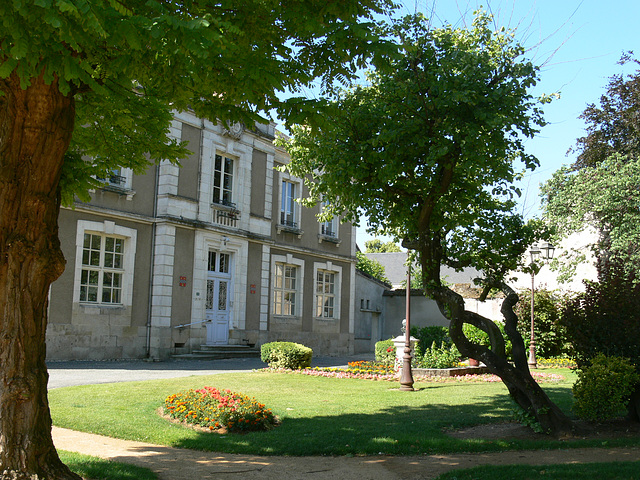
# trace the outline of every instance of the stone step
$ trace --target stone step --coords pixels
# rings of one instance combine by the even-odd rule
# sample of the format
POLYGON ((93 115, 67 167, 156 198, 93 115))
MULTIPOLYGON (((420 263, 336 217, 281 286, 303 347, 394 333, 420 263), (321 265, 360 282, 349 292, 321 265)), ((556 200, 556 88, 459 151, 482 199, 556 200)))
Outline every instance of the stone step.
POLYGON ((235 358, 260 358, 260 350, 254 347, 250 347, 245 345, 221 345, 219 346, 203 345, 199 349, 194 350, 190 353, 172 355, 172 358, 177 359, 191 359, 209 360, 235 358))

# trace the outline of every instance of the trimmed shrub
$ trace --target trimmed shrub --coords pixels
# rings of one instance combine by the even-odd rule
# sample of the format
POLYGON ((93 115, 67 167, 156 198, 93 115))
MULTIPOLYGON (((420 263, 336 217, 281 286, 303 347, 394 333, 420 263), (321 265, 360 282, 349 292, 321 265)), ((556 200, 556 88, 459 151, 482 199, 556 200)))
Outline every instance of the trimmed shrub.
MULTIPOLYGON (((599 282, 585 282, 586 289, 569 303, 564 310, 561 321, 566 327, 571 344, 570 356, 574 358, 579 368, 584 368, 598 354, 628 358, 636 367, 636 371, 640 374, 640 278, 635 274, 626 272, 625 265, 606 262, 601 258, 598 263, 598 274, 599 282)), ((628 403, 629 418, 635 421, 640 421, 640 381, 638 381, 628 403)))
POLYGON ((387 366, 391 366, 395 364, 396 350, 392 339, 389 339, 376 342, 375 347, 375 360, 387 366))
POLYGON ((276 423, 276 419, 271 410, 264 405, 245 395, 226 390, 222 391, 212 387, 203 387, 202 389, 183 392, 170 395, 166 398, 164 406, 164 413, 175 419, 211 430, 226 428, 229 432, 267 430, 273 428, 276 423))
POLYGON ((292 342, 272 342, 261 345, 261 360, 269 365, 270 368, 275 368, 298 369, 307 368, 311 366, 312 354, 312 349, 303 345, 292 342))
POLYGON ((640 376, 628 359, 620 357, 608 357, 600 353, 592 361, 590 366, 578 372, 578 379, 573 387, 574 401, 573 409, 578 417, 588 420, 602 421, 614 418, 623 413, 636 384, 640 380, 640 376))
POLYGON ((486 346, 490 346, 490 339, 487 333, 471 324, 465 323, 463 326, 463 332, 466 338, 473 343, 486 346))

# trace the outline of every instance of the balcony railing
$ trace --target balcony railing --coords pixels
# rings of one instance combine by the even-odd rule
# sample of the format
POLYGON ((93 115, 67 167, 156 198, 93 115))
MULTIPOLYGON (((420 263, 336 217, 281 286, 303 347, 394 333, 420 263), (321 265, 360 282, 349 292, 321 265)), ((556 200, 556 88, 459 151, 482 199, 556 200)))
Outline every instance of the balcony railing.
POLYGON ((213 203, 218 205, 222 205, 230 208, 234 210, 238 209, 237 208, 237 204, 229 201, 225 199, 222 199, 218 200, 213 200, 213 203))
POLYGON ((279 233, 284 232, 291 233, 298 236, 298 238, 301 238, 303 232, 299 227, 298 223, 294 221, 290 218, 291 214, 289 214, 289 219, 285 213, 286 212, 281 212, 280 221, 278 225, 276 225, 276 232, 279 233))
POLYGON ((108 183, 111 185, 120 187, 124 187, 126 183, 126 177, 118 174, 110 174, 108 179, 108 183))
POLYGON ((328 225, 324 224, 322 225, 321 226, 321 234, 328 237, 336 237, 336 232, 328 225))

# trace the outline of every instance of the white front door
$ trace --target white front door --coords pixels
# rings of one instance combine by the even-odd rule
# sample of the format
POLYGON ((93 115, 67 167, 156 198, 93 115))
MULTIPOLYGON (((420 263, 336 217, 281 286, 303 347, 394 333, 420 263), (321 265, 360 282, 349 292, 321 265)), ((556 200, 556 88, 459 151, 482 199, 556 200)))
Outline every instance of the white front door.
POLYGON ((209 253, 205 310, 206 310, 207 345, 224 345, 228 344, 231 312, 231 306, 232 278, 230 261, 232 257, 228 254, 213 251, 209 253))

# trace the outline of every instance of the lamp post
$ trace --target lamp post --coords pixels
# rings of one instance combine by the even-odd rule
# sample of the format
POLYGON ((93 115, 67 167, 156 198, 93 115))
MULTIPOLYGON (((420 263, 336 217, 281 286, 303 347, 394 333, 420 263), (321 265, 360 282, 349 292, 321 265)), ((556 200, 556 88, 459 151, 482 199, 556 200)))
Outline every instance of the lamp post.
POLYGON ((533 244, 529 251, 531 259, 531 326, 530 343, 528 364, 530 368, 537 368, 537 363, 535 351, 534 320, 534 305, 535 283, 535 264, 540 260, 547 264, 553 257, 555 248, 551 243, 543 242, 539 245, 533 244))

